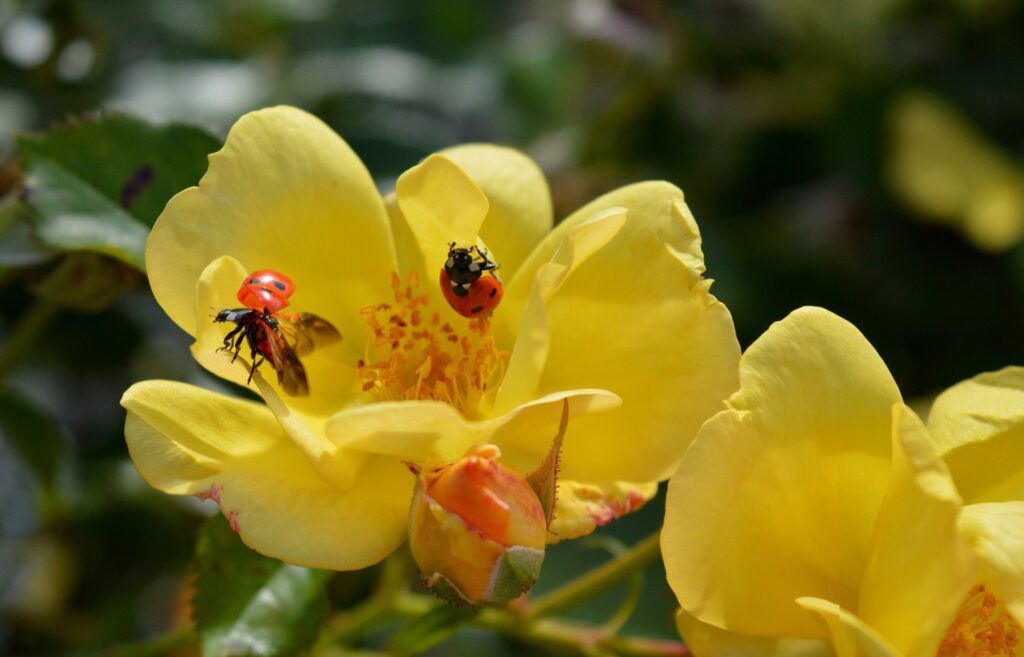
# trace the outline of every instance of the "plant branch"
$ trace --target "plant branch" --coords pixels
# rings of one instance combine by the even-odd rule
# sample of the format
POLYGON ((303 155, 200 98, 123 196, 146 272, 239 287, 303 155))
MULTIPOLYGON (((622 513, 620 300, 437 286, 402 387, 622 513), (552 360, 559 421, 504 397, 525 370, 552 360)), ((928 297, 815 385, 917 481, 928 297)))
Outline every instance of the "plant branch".
POLYGON ((588 572, 532 602, 527 613, 529 618, 535 619, 561 612, 579 605, 607 590, 657 561, 660 554, 660 535, 656 531, 636 544, 623 554, 588 572))

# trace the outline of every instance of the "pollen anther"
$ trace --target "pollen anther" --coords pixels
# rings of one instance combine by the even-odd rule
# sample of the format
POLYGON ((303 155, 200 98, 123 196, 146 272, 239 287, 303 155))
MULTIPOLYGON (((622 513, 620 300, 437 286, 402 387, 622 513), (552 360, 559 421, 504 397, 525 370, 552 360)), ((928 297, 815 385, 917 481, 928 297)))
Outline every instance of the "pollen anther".
POLYGON ((420 276, 412 271, 405 286, 397 274, 392 275, 393 304, 370 304, 359 311, 373 335, 364 355, 357 363, 358 375, 362 383, 362 390, 378 401, 435 400, 449 403, 468 416, 474 415, 487 391, 495 389, 504 374, 508 353, 497 349, 490 330, 490 320, 486 317, 469 319, 462 331, 441 320, 441 315, 432 309, 429 294, 419 292, 420 276))
POLYGON ((977 584, 971 588, 957 615, 944 636, 936 657, 1016 657, 1022 629, 1018 621, 1013 618, 998 597, 988 590, 984 584, 977 584))

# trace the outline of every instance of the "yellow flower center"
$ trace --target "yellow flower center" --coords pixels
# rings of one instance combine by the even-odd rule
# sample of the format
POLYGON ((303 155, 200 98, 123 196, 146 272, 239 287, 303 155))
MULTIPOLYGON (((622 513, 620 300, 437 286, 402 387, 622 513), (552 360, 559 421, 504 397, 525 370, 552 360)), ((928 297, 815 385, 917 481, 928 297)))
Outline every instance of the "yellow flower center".
POLYGON ((454 324, 442 320, 442 315, 432 306, 430 294, 420 292, 419 272, 411 272, 404 287, 398 274, 392 273, 393 302, 366 306, 359 311, 374 335, 357 367, 363 390, 376 401, 435 400, 449 403, 468 417, 475 412, 488 391, 495 389, 503 376, 508 353, 497 349, 491 333, 489 318, 476 318, 454 324))
POLYGON ((972 587, 954 620, 947 631, 939 647, 937 657, 989 657, 1000 656, 1015 657, 1021 631, 1021 626, 1008 612, 1002 602, 983 585, 979 584, 972 587))

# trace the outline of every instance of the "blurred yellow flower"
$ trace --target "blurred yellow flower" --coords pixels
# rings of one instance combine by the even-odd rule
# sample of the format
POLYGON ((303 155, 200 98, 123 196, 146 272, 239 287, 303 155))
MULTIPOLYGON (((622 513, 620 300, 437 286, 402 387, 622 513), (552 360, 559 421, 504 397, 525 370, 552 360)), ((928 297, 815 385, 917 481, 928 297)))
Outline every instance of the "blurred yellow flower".
POLYGON ((888 117, 890 137, 888 175, 892 188, 901 199, 925 217, 957 228, 979 249, 995 252, 1002 251, 1016 244, 1024 233, 1024 170, 981 134, 954 108, 935 96, 922 92, 904 94, 894 104, 888 117))
POLYGON ((725 655, 953 656, 1014 654, 1024 617, 1024 368, 1011 368, 960 383, 936 398, 927 428, 903 402, 896 385, 880 357, 855 327, 825 310, 804 307, 770 328, 741 358, 741 389, 730 398, 727 409, 705 423, 670 483, 662 545, 668 579, 682 606, 678 619, 681 634, 698 657, 725 655))
POLYGON ((523 474, 537 466, 549 449, 567 398, 572 419, 562 455, 559 513, 547 539, 577 537, 644 502, 675 469, 690 439, 736 387, 739 352, 729 312, 709 292, 697 226, 678 189, 664 182, 640 183, 608 193, 552 227, 551 201, 545 180, 534 163, 517 151, 490 145, 463 145, 429 157, 398 178, 394 194, 381 199, 367 170, 345 142, 319 120, 297 109, 280 107, 247 114, 236 123, 200 184, 173 197, 151 232, 145 257, 154 296, 170 317, 196 339, 191 352, 204 368, 244 385, 247 365, 217 352, 226 329, 211 322, 211 312, 234 305, 235 292, 247 272, 263 268, 284 272, 296 285, 290 309, 318 314, 339 328, 344 341, 303 358, 312 394, 305 398, 281 395, 274 379, 255 376, 251 386, 266 404, 243 401, 180 383, 153 380, 136 384, 125 393, 127 445, 136 466, 148 483, 169 494, 214 496, 251 548, 292 563, 334 569, 358 569, 382 559, 405 539, 413 479, 401 462, 456 461, 477 444, 500 446, 503 464, 523 474), (485 246, 501 268, 505 298, 490 319, 466 320, 447 307, 437 281, 451 243, 485 246))

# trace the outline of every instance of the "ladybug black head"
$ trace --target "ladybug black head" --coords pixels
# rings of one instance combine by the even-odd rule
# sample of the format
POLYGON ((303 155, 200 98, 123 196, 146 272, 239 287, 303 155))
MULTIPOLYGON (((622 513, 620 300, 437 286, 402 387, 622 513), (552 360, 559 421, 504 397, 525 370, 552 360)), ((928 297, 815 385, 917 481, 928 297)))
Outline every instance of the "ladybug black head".
POLYGON ((449 244, 448 257, 443 268, 452 282, 458 285, 467 285, 478 279, 487 268, 488 261, 485 259, 481 262, 474 259, 473 254, 475 246, 467 248, 456 248, 454 242, 449 244))

